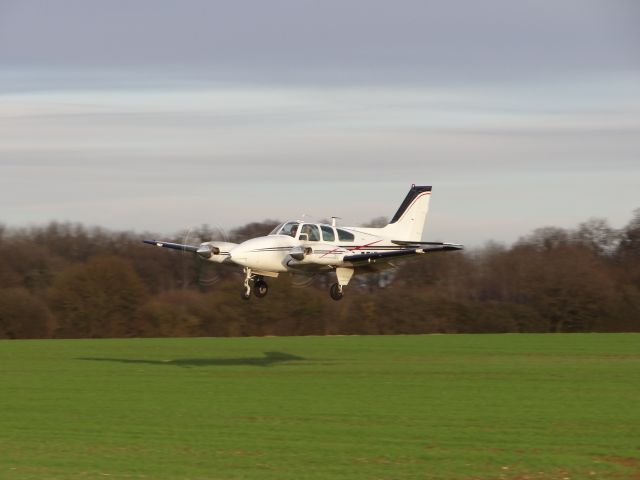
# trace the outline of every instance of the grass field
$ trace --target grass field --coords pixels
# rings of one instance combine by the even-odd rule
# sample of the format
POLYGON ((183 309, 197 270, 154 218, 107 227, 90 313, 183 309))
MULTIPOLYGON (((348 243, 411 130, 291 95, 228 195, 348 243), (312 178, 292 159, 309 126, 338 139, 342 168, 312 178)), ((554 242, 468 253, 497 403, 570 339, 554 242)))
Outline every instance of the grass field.
POLYGON ((640 479, 640 334, 576 334, 572 335, 465 335, 211 339, 172 339, 0 341, 0 479, 344 479, 640 479))

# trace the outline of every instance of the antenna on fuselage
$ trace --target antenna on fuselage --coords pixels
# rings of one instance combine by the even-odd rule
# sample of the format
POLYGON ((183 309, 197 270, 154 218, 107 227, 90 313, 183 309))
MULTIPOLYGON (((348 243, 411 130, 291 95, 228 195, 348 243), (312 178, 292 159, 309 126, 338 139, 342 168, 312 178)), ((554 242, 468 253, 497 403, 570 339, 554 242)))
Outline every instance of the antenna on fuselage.
POLYGON ((341 217, 333 216, 330 218, 332 219, 332 223, 331 223, 333 227, 336 227, 336 220, 341 219, 341 217))

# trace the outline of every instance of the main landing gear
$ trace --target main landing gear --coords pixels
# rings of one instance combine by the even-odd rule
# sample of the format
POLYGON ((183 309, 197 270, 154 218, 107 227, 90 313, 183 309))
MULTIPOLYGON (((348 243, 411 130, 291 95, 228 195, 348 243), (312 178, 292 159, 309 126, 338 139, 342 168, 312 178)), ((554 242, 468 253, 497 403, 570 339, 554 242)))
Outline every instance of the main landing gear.
POLYGON ((344 295, 342 285, 338 284, 339 283, 334 283, 330 288, 330 295, 333 300, 338 301, 342 299, 344 295))
POLYGON ((256 297, 261 298, 265 297, 268 292, 268 285, 264 279, 261 275, 255 275, 251 273, 251 269, 245 268, 245 274, 244 287, 241 293, 241 298, 244 300, 249 300, 251 297, 252 288, 251 287, 251 283, 253 283, 253 293, 256 297))
POLYGON ((338 301, 342 299, 344 295, 343 291, 343 287, 347 285, 354 274, 354 269, 352 268, 336 267, 336 275, 337 283, 334 283, 330 288, 330 295, 333 300, 338 301))

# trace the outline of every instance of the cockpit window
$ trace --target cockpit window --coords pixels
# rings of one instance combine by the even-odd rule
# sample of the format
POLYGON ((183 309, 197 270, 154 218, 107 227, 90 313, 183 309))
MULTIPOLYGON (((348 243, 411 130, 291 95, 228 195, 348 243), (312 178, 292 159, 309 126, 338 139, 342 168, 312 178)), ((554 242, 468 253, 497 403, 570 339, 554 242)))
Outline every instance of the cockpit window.
POLYGON ((347 231, 341 229, 337 229, 338 237, 340 241, 351 242, 355 241, 354 240, 354 235, 351 233, 347 231))
POLYGON ((309 224, 303 224, 301 228, 301 234, 307 234, 307 241, 320 241, 320 232, 317 225, 309 224))
POLYGON ((287 235, 291 236, 295 238, 297 236, 298 230, 299 225, 298 222, 287 222, 282 228, 279 233, 281 235, 287 235))

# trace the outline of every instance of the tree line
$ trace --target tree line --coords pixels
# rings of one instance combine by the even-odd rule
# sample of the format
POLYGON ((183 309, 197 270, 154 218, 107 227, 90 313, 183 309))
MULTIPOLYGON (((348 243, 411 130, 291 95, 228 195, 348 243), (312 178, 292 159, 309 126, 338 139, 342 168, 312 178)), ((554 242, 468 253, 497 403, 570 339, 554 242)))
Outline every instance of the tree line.
MULTIPOLYGON (((65 338, 367 334, 640 331, 640 208, 625 227, 614 230, 604 219, 591 219, 570 230, 544 226, 509 246, 491 242, 482 248, 459 252, 430 254, 399 263, 393 271, 354 278, 343 301, 333 302, 326 293, 333 280, 326 276, 300 278, 284 275, 270 282, 272 288, 265 299, 240 300, 241 270, 207 263, 187 253, 154 248, 141 243, 141 238, 158 238, 152 233, 117 232, 70 223, 58 223, 26 228, 0 227, 0 338, 65 338)), ((269 232, 279 222, 267 220, 235 228, 225 240, 237 242, 269 232)), ((173 242, 192 242, 223 237, 216 229, 205 225, 173 236, 173 242)))

